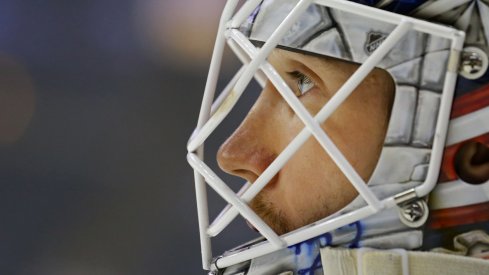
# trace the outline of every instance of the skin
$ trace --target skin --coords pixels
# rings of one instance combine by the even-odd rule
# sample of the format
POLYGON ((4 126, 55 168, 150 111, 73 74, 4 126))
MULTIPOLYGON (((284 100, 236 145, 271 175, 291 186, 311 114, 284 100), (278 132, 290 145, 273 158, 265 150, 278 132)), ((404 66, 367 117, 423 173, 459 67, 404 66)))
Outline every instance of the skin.
MULTIPOLYGON (((357 192, 316 140, 312 136, 257 196, 249 204, 267 224, 279 234, 284 234, 332 214, 345 206, 357 196, 357 192)), ((374 69, 345 102, 323 123, 322 127, 363 179, 368 181, 377 163, 384 141, 394 95, 395 86, 389 74, 382 69, 374 69)), ((217 155, 218 164, 227 173, 238 176, 253 183, 258 177, 300 131, 305 126, 281 96, 272 84, 268 83, 244 120, 231 136, 222 144, 217 155)), ((296 94, 310 113, 314 115, 321 109, 356 69, 358 65, 330 58, 311 56, 277 49, 270 56, 268 60, 296 94), (303 95, 297 86, 301 80, 297 73, 305 75, 314 82, 303 95)))

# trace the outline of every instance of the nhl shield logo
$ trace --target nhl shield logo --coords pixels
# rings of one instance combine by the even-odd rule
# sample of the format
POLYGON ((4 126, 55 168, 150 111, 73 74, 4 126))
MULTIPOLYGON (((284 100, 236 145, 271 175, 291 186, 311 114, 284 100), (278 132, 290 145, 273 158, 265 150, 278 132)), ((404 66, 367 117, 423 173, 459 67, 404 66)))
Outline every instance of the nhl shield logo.
POLYGON ((373 53, 380 45, 385 39, 386 39, 387 35, 379 32, 372 32, 374 31, 367 33, 367 38, 364 47, 365 52, 369 55, 373 53))

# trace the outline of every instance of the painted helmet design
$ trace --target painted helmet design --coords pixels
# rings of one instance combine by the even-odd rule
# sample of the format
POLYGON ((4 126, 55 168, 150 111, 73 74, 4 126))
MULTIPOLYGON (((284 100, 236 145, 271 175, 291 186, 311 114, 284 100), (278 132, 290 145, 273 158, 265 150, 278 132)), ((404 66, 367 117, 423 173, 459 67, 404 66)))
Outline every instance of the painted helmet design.
MULTIPOLYGON (((237 10, 238 1, 230 0, 226 5, 221 20, 198 125, 189 141, 187 158, 195 173, 200 232, 204 269, 224 268, 260 257, 265 262, 267 255, 284 255, 301 263, 294 271, 314 269, 317 257, 301 258, 301 248, 307 246, 320 247, 329 245, 355 247, 430 249, 450 241, 458 233, 476 229, 489 229, 489 183, 486 176, 489 141, 489 77, 487 73, 489 46, 489 1, 405 1, 383 0, 377 1, 307 0, 248 0, 237 10), (303 123, 304 128, 253 183, 247 183, 237 195, 205 164, 203 156, 203 145, 207 138, 228 114, 254 77, 263 87, 270 81, 303 123), (315 138, 358 192, 358 196, 341 210, 312 224, 279 236, 247 205, 281 169, 310 136, 315 138), (395 84, 395 95, 387 131, 379 160, 368 183, 362 179, 321 126, 375 67, 382 68, 390 74, 395 84), (276 47, 315 56, 325 56, 359 64, 356 71, 314 117, 304 107, 266 59, 276 47), (210 238, 218 234, 238 213, 248 220, 266 238, 228 252, 213 260, 210 247, 210 238), (213 103, 223 50, 227 44, 244 64, 213 103), (206 183, 230 204, 210 226, 206 205, 206 183), (474 166, 481 165, 479 173, 467 173, 457 165, 464 152, 476 148, 482 152, 473 158, 474 166)), ((263 274, 271 270, 257 264, 255 274, 263 274)))

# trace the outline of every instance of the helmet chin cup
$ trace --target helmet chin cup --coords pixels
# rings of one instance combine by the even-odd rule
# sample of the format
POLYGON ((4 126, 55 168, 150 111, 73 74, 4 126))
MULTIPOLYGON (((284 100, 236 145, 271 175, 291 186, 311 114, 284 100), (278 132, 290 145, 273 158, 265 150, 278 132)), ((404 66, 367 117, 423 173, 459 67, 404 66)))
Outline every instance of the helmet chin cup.
POLYGON ((465 78, 470 80, 474 80, 479 78, 483 76, 487 71, 489 63, 489 60, 486 52, 480 48, 471 46, 469 47, 465 47, 461 55, 461 59, 460 63, 459 74, 465 78))

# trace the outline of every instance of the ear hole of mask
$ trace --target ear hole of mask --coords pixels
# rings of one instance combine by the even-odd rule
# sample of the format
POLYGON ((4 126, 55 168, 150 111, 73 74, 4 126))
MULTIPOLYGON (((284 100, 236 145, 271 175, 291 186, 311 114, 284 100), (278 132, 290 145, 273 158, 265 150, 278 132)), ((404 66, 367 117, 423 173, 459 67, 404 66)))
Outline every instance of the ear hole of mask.
POLYGON ((471 141, 460 146, 455 156, 454 162, 455 170, 458 176, 464 181, 470 184, 481 184, 489 180, 489 147, 486 145, 479 142, 471 141))

